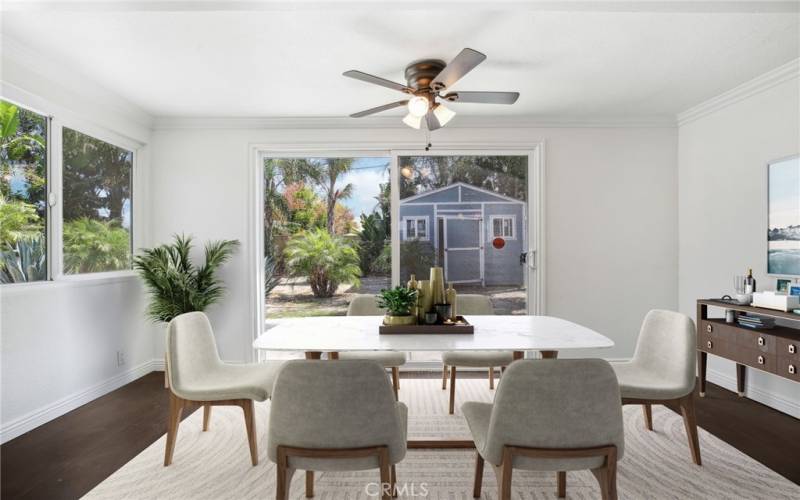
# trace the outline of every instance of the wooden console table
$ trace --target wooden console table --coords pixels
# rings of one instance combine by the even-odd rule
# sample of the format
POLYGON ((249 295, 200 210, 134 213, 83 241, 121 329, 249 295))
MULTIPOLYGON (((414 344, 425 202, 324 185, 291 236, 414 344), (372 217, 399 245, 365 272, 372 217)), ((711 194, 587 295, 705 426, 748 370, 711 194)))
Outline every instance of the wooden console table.
POLYGON ((697 301, 697 333, 698 365, 701 397, 705 395, 707 355, 713 354, 736 362, 737 372, 737 390, 740 397, 745 395, 746 370, 748 366, 795 381, 800 383, 800 329, 779 326, 769 329, 754 329, 741 326, 736 322, 727 324, 724 318, 708 318, 708 306, 732 310, 736 311, 736 317, 741 313, 751 313, 756 315, 800 322, 800 315, 769 309, 736 304, 716 299, 702 299, 697 301))

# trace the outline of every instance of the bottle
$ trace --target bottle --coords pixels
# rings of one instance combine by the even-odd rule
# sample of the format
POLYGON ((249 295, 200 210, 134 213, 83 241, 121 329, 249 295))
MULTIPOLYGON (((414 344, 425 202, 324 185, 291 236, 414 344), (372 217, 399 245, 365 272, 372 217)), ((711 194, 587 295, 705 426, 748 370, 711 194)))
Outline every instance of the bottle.
POLYGON ((455 321, 457 317, 457 291, 453 288, 453 284, 454 283, 450 282, 448 288, 445 293, 446 303, 450 305, 450 320, 455 321))
MULTIPOLYGON (((407 288, 411 290, 418 290, 418 283, 415 274, 411 274, 408 282, 407 283, 407 288)), ((419 291, 417 291, 417 298, 413 307, 411 311, 412 315, 418 316, 419 299, 419 291)))
POLYGON ((753 277, 752 273, 752 269, 748 269, 748 274, 745 281, 745 294, 751 294, 756 292, 756 281, 753 277))

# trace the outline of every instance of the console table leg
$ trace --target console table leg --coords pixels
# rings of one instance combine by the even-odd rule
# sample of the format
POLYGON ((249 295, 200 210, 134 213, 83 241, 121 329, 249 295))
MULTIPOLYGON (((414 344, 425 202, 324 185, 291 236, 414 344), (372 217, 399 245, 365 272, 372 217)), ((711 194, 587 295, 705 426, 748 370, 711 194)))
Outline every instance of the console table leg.
POLYGON ((305 358, 308 360, 317 360, 321 359, 322 352, 320 351, 306 351, 305 354, 305 358))
POLYGON ((544 351, 540 351, 542 359, 556 359, 558 354, 558 351, 546 350, 542 350, 544 351))
POLYGON ((737 373, 737 389, 739 397, 745 397, 746 375, 746 366, 741 364, 736 363, 737 373))
POLYGON ((698 366, 699 388, 699 396, 704 398, 706 391, 706 382, 707 360, 707 353, 702 351, 698 351, 698 366))

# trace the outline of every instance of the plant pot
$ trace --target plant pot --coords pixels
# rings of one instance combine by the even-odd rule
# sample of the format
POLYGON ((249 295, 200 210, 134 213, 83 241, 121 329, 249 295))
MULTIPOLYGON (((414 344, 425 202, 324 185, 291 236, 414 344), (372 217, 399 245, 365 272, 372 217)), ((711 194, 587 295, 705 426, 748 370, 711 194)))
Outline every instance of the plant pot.
POLYGON ((401 326, 412 325, 416 324, 416 316, 410 314, 401 316, 393 316, 388 314, 384 316, 383 324, 389 326, 401 326))

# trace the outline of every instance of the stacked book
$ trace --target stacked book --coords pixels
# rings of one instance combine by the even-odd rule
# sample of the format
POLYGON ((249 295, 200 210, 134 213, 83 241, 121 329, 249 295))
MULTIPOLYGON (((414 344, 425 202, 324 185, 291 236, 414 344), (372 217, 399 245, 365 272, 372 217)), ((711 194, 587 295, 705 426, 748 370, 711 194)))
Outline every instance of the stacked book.
POLYGON ((774 318, 758 316, 748 316, 740 315, 738 318, 738 325, 749 328, 762 328, 766 329, 773 328, 775 324, 774 318))

